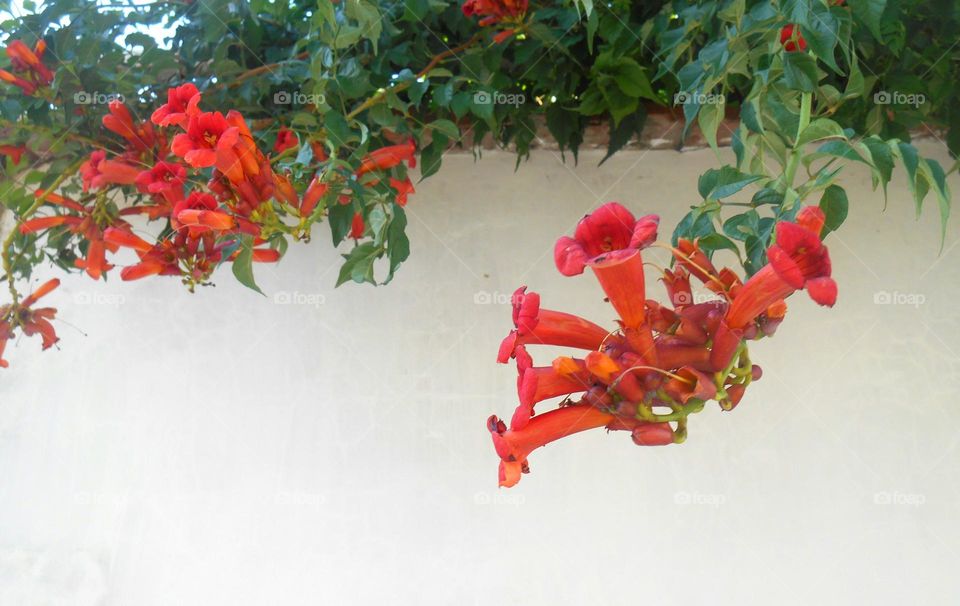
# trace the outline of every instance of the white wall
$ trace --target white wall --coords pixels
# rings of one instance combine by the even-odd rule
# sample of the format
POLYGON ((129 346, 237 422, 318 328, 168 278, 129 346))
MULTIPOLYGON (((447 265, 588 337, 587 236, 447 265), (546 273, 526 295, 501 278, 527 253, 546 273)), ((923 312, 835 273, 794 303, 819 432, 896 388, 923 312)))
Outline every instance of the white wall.
MULTIPOLYGON (((489 413, 509 416, 515 406, 514 369, 494 364, 497 345, 511 325, 507 304, 474 304, 479 292, 502 301, 521 283, 542 293, 544 306, 572 311, 610 325, 613 317, 592 277, 562 278, 552 266, 552 242, 599 202, 618 199, 638 213, 659 212, 670 230, 696 198, 696 175, 715 164, 712 152, 627 152, 597 168, 598 153, 585 153, 576 167, 543 150, 514 174, 512 154, 486 153, 478 164, 466 155, 448 156, 440 174, 422 184, 408 207, 413 253, 392 286, 333 288, 339 261, 323 226, 314 245, 294 248, 279 267, 257 267, 264 291, 322 295, 323 305, 280 305, 237 286, 227 271, 216 286, 191 297, 173 278, 101 284, 73 275, 48 302, 60 308, 61 349, 41 354, 36 339, 8 349, 11 366, 0 378, 0 604, 482 604, 949 603, 960 591, 959 477, 960 324, 955 310, 960 291, 956 220, 941 256, 935 204, 916 223, 902 177, 891 186, 888 211, 862 171, 845 176, 852 204, 849 226, 829 239, 840 300, 832 311, 797 295, 775 339, 753 347, 765 373, 733 414, 710 408, 693 419, 686 445, 655 449, 636 448, 625 433, 592 432, 565 439, 531 456, 532 473, 511 491, 496 488, 497 459, 484 424, 489 413), (923 295, 920 306, 874 304, 880 291, 923 295)), ((947 161, 941 145, 924 141, 922 151, 947 161)), ((539 350, 534 359, 546 364, 553 352, 539 350)))

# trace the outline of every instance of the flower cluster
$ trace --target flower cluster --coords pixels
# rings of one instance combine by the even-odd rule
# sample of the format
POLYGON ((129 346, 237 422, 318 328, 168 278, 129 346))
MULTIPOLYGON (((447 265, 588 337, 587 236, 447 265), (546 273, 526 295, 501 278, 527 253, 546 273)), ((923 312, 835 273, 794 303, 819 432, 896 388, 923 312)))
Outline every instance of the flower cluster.
POLYGON ((819 304, 833 306, 837 295, 827 250, 820 238, 825 216, 817 207, 805 207, 793 222, 780 221, 776 226, 775 242, 767 251, 769 263, 745 282, 730 268, 717 269, 696 241, 681 239, 670 249, 676 264, 661 273, 670 301, 669 306, 647 299, 642 251, 657 239, 658 217, 650 215, 637 219, 619 203, 611 202, 580 220, 573 237, 561 237, 555 245, 555 264, 562 274, 573 277, 590 267, 619 317, 619 327, 612 332, 576 315, 541 308, 539 295, 521 286, 512 296, 514 328, 501 344, 497 362, 516 361, 519 404, 508 424, 494 415, 487 421, 500 462, 499 485, 514 486, 528 469, 527 458, 534 449, 568 435, 593 428, 630 431, 635 444, 651 446, 683 442, 686 436, 688 415, 701 411, 707 401, 716 400, 724 410, 732 410, 740 402, 748 385, 763 374, 750 360, 746 342, 772 335, 786 313, 785 299, 802 288, 819 304), (548 366, 535 366, 526 347, 533 345, 565 346, 585 351, 582 356, 559 356, 548 366), (697 280, 717 296, 707 302, 695 303, 690 278, 697 280), (537 413, 534 408, 542 400, 563 397, 558 409, 537 413))
MULTIPOLYGON (((240 236, 250 236, 254 245, 263 243, 261 228, 268 213, 261 208, 281 190, 295 204, 298 198, 287 181, 273 171, 267 157, 259 150, 241 114, 200 111, 200 93, 194 85, 186 84, 169 90, 167 102, 156 110, 149 120, 138 121, 122 101, 112 100, 102 126, 123 138, 124 150, 110 157, 105 150, 94 151, 79 169, 85 195, 82 203, 54 193, 36 192, 60 213, 23 220, 20 233, 29 234, 61 226, 82 237, 85 244, 85 258, 76 260, 76 266, 97 280, 114 266, 106 262, 105 253, 124 247, 134 249, 141 261, 120 271, 122 280, 130 280, 152 275, 180 276, 189 286, 205 283, 219 263, 237 258, 240 236), (150 220, 166 219, 171 229, 163 231, 166 235, 152 244, 135 234, 125 217, 141 214, 150 220), (146 202, 121 209, 109 202, 104 194, 107 187, 134 186, 146 202), (213 167, 207 186, 188 188, 190 172, 213 167), (179 130, 171 138, 170 128, 179 130)), ((279 253, 272 249, 254 249, 252 260, 266 262, 279 260, 279 253)))
MULTIPOLYGON (((335 170, 322 142, 310 141, 313 160, 309 165, 299 165, 298 176, 310 182, 300 195, 289 174, 274 169, 274 161, 302 145, 294 130, 278 128, 271 159, 262 151, 240 112, 203 111, 201 92, 190 82, 167 90, 165 102, 142 121, 120 100, 111 100, 101 125, 120 139, 123 149, 96 149, 78 167, 82 195, 70 197, 53 189, 35 191, 36 203, 19 221, 17 231, 23 236, 49 234, 76 238, 75 266, 97 281, 115 268, 108 256, 124 248, 136 253, 138 261, 119 270, 122 280, 135 280, 150 276, 178 276, 192 291, 196 285, 205 285, 218 266, 227 262, 278 262, 287 236, 308 240, 311 226, 326 209, 325 198, 335 205, 355 205, 344 234, 356 240, 373 234, 365 220, 363 201, 355 202, 357 192, 376 187, 375 200, 390 200, 403 207, 415 189, 405 170, 393 170, 402 164, 415 167, 417 147, 412 137, 359 155, 354 168, 335 170), (147 221, 161 221, 165 224, 155 239, 137 232, 137 215, 147 221), (119 188, 125 204, 116 204, 108 193, 119 188)), ((49 77, 35 53, 15 42, 8 49, 17 70, 29 70, 35 80, 49 77)), ((26 147, 5 144, 0 150, 17 164, 26 147)), ((3 326, 3 335, 16 326, 33 326, 23 319, 3 326)), ((45 322, 53 316, 45 312, 36 316, 45 322)), ((9 305, 4 312, 8 316, 18 311, 9 305)), ((245 284, 255 287, 251 276, 245 284)))
POLYGON ((9 43, 5 50, 10 61, 11 71, 0 69, 0 80, 19 87, 25 95, 32 95, 40 88, 48 86, 53 82, 54 74, 42 61, 46 48, 45 40, 39 39, 32 50, 20 40, 15 40, 9 43))
POLYGON ((50 348, 59 340, 51 322, 54 318, 57 311, 55 308, 33 308, 34 304, 40 299, 58 287, 60 283, 58 279, 53 279, 44 283, 31 294, 21 301, 6 305, 0 307, 0 368, 8 368, 8 362, 2 358, 8 341, 16 336, 15 330, 19 328, 25 336, 41 335, 42 346, 44 350, 50 348))
POLYGON ((786 51, 791 52, 805 51, 807 47, 807 43, 797 27, 793 24, 787 24, 780 30, 780 41, 786 51))
POLYGON ((495 43, 503 42, 516 33, 516 27, 521 27, 529 7, 529 0, 466 0, 462 7, 463 14, 468 17, 480 16, 479 25, 484 27, 495 25, 510 27, 498 33, 494 38, 495 43))

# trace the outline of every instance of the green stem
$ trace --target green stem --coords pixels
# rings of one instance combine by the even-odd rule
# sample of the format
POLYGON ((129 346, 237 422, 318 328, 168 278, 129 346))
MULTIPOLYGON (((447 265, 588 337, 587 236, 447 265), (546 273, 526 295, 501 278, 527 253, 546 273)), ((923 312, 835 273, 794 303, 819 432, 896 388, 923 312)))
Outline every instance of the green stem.
POLYGON ((801 160, 803 152, 802 148, 796 144, 803 132, 810 123, 812 102, 812 93, 804 92, 801 98, 801 104, 798 128, 792 153, 784 177, 785 191, 792 188, 795 176, 801 160))

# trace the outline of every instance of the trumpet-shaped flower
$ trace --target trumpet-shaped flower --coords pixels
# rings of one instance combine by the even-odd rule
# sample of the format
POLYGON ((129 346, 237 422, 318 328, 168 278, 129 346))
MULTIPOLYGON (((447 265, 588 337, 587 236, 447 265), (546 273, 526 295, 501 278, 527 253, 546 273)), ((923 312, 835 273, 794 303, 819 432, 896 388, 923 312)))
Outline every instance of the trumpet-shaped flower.
POLYGON ((828 250, 822 243, 820 236, 824 220, 823 211, 816 207, 805 207, 798 215, 796 223, 781 221, 776 226, 776 242, 766 250, 769 262, 740 288, 727 313, 726 322, 730 328, 742 328, 751 323, 771 306, 777 304, 797 290, 806 289, 810 297, 819 305, 834 306, 837 296, 837 286, 831 275, 831 265, 828 250))
POLYGON ((151 121, 159 126, 175 125, 187 131, 191 117, 200 113, 199 106, 201 95, 196 86, 191 83, 187 83, 180 86, 168 89, 168 101, 155 110, 151 116, 151 121))
POLYGON ((609 260, 628 256, 633 250, 645 248, 656 239, 659 217, 655 215, 647 215, 637 220, 630 211, 618 203, 610 202, 602 206, 592 213, 585 216, 578 224, 573 237, 562 236, 555 245, 554 257, 557 268, 563 275, 570 276, 581 274, 588 264, 597 263, 600 259, 609 260))

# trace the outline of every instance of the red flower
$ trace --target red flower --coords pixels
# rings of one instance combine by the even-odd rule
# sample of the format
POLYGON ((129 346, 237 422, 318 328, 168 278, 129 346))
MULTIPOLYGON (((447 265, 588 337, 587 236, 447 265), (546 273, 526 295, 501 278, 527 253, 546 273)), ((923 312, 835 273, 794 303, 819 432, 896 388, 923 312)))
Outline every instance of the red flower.
POLYGON ((31 95, 37 90, 37 86, 31 82, 28 81, 13 74, 6 70, 0 69, 0 80, 2 80, 18 87, 22 90, 25 95, 31 95))
POLYGON ((726 315, 726 323, 732 328, 742 328, 753 322, 759 315, 797 290, 805 288, 812 299, 820 305, 833 306, 837 296, 837 285, 831 277, 831 265, 827 248, 823 245, 820 236, 824 221, 823 211, 816 207, 806 207, 798 215, 796 223, 780 221, 776 226, 776 243, 767 249, 769 263, 748 280, 739 290, 726 315))
POLYGON ((292 130, 285 128, 280 128, 277 134, 276 140, 273 149, 275 153, 281 153, 287 149, 294 148, 299 146, 297 135, 292 130))
POLYGON ((620 317, 625 329, 638 329, 644 324, 646 307, 645 282, 642 257, 639 250, 629 249, 626 256, 616 254, 604 255, 594 258, 591 267, 606 295, 620 317))
POLYGON ((529 472, 527 458, 532 451, 560 438, 590 429, 606 426, 614 420, 614 416, 603 412, 591 406, 569 406, 535 416, 522 428, 508 430, 506 425, 495 416, 489 418, 487 424, 493 440, 495 448, 501 460, 499 470, 499 486, 511 487, 519 482, 521 473, 529 472))
POLYGON ((198 105, 201 99, 201 95, 195 85, 188 83, 177 87, 168 89, 168 101, 153 112, 150 121, 160 126, 176 125, 187 131, 190 118, 200 113, 198 105))
POLYGON ((42 190, 36 190, 35 197, 44 197, 44 202, 55 205, 76 213, 33 218, 25 221, 19 227, 20 232, 24 234, 34 233, 62 225, 67 226, 70 231, 83 237, 86 241, 86 252, 84 257, 75 260, 74 265, 78 268, 85 270, 90 277, 97 280, 114 266, 106 263, 105 251, 115 252, 116 247, 104 242, 102 231, 105 223, 109 222, 109 226, 122 229, 130 229, 130 225, 118 216, 105 217, 98 213, 96 203, 85 207, 79 203, 54 193, 46 193, 42 190))
POLYGON ((665 391, 675 399, 685 404, 692 398, 703 400, 710 400, 718 393, 713 377, 692 367, 683 367, 675 372, 675 376, 666 382, 663 387, 665 391))
POLYGON ((535 404, 546 399, 585 391, 590 388, 593 382, 584 361, 571 358, 564 358, 575 370, 569 370, 556 361, 553 365, 546 367, 534 367, 529 355, 518 347, 517 357, 519 405, 511 421, 511 428, 522 429, 533 416, 535 404))
POLYGON ((38 40, 35 46, 34 50, 30 50, 22 41, 16 40, 10 43, 6 49, 7 54, 15 71, 30 71, 37 75, 40 81, 44 84, 50 84, 53 80, 53 74, 42 62, 42 57, 46 48, 46 43, 42 40, 38 40))
POLYGON ((299 211, 301 217, 309 217, 312 213, 320 201, 329 189, 329 185, 321 181, 319 175, 312 180, 305 193, 300 204, 299 211))
POLYGON ((690 273, 682 267, 679 267, 674 270, 665 269, 662 280, 666 287, 668 296, 670 301, 674 307, 679 308, 693 304, 693 296, 690 284, 690 273))
POLYGON ((353 239, 358 239, 363 236, 365 229, 365 225, 363 215, 359 212, 355 212, 351 224, 351 228, 348 236, 353 239))
POLYGON ((22 41, 14 40, 5 49, 10 60, 12 69, 16 73, 24 74, 27 78, 22 78, 6 70, 0 70, 0 80, 16 85, 27 95, 31 95, 40 87, 49 85, 53 80, 54 75, 42 62, 42 57, 45 51, 46 45, 43 40, 38 40, 33 50, 29 49, 22 41))
POLYGON ((356 174, 358 178, 366 173, 381 170, 386 170, 394 167, 406 161, 411 168, 416 166, 416 147, 413 139, 408 139, 406 143, 384 147, 370 152, 361 160, 361 164, 356 174))
POLYGON ((184 187, 186 180, 186 168, 179 163, 159 161, 151 169, 140 172, 135 181, 138 191, 151 194, 159 204, 155 206, 147 208, 148 216, 152 219, 158 218, 164 214, 170 212, 172 205, 182 200, 184 196, 184 187))
POLYGON ((501 485, 512 486, 527 469, 526 458, 533 449, 568 434, 596 427, 630 431, 635 444, 648 446, 678 443, 686 438, 688 416, 702 409, 706 400, 716 400, 725 411, 737 406, 750 382, 760 378, 760 370, 749 363, 745 342, 773 331, 785 313, 783 297, 804 286, 817 301, 830 304, 835 296, 828 255, 818 237, 825 219, 818 209, 803 209, 794 224, 782 223, 777 226, 777 243, 769 249, 770 265, 744 284, 732 269, 717 270, 697 243, 681 239, 674 251, 678 267, 665 271, 663 280, 674 306, 669 307, 646 298, 641 248, 650 244, 656 233, 656 217, 637 220, 625 208, 610 203, 580 222, 574 237, 562 239, 556 249, 557 267, 569 276, 589 265, 620 318, 619 329, 609 332, 577 316, 540 309, 540 296, 521 287, 513 295, 512 317, 514 328, 501 344, 497 361, 516 359, 518 404, 508 427, 494 416, 488 424, 500 459, 501 485), (548 367, 536 367, 525 346, 534 343, 589 349, 583 360, 561 355, 548 367), (690 284, 691 273, 721 296, 715 300, 694 304, 690 284), (559 409, 535 415, 534 407, 545 399, 564 396, 559 409))
POLYGON ((6 368, 10 365, 3 358, 3 353, 9 339, 14 337, 13 328, 20 327, 26 336, 41 335, 43 350, 51 347, 59 340, 51 322, 54 318, 57 310, 53 308, 31 308, 37 301, 59 286, 59 279, 52 279, 43 284, 17 304, 0 306, 0 368, 6 368))
POLYGON ((239 129, 231 125, 220 112, 205 112, 191 115, 185 133, 177 134, 172 141, 171 151, 196 169, 214 166, 229 176, 242 169, 233 148, 239 138, 239 129))
POLYGON ((274 180, 276 188, 276 196, 277 200, 291 207, 297 208, 299 205, 299 198, 295 189, 289 179, 288 175, 278 173, 274 173, 274 180))
POLYGON ((676 249, 674 254, 678 264, 705 284, 709 284, 719 279, 718 272, 707 256, 699 246, 698 241, 691 241, 685 238, 679 238, 676 249))
POLYGON ((118 160, 107 160, 105 150, 98 150, 91 153, 90 158, 81 166, 79 171, 82 179, 84 192, 99 189, 111 184, 127 185, 135 183, 141 171, 138 167, 126 163, 118 160))
POLYGON ((805 51, 807 47, 807 43, 794 24, 787 24, 781 29, 780 36, 780 41, 786 51, 790 52, 801 51, 805 51))
POLYGON ((485 26, 506 20, 520 20, 528 10, 528 0, 466 0, 462 7, 462 12, 466 17, 479 16, 483 17, 478 25, 485 26))
POLYGON ((409 194, 415 193, 414 186, 408 177, 401 181, 393 177, 389 179, 390 186, 397 191, 396 201, 401 206, 405 206, 407 203, 409 194))
POLYGON ((502 341, 498 355, 498 362, 505 363, 514 356, 517 346, 527 344, 536 344, 566 346, 582 349, 597 349, 609 333, 601 327, 575 315, 540 308, 540 296, 532 292, 527 295, 525 286, 517 289, 512 298, 514 324, 516 328, 502 341))
POLYGON ((20 163, 21 157, 27 150, 26 145, 20 145, 16 146, 12 145, 0 145, 0 154, 9 156, 15 166, 20 163))
POLYGON ((632 430, 632 438, 635 444, 642 446, 651 446, 668 445, 673 443, 675 439, 673 430, 668 423, 650 423, 639 425, 632 430))
POLYGON ((125 104, 118 100, 114 100, 109 103, 109 113, 101 119, 104 127, 121 136, 128 142, 130 149, 141 151, 153 148, 155 141, 153 127, 149 122, 135 123, 133 117, 125 104))
POLYGON ((237 224, 231 216, 217 210, 218 204, 214 196, 204 192, 192 192, 184 199, 174 205, 171 217, 171 226, 177 230, 187 226, 189 237, 196 238, 210 231, 216 232, 230 230, 237 224))
POLYGON ((134 280, 153 275, 181 275, 178 255, 174 244, 169 240, 163 240, 153 245, 128 231, 111 228, 105 231, 104 240, 116 246, 130 248, 136 251, 142 261, 132 266, 126 267, 121 270, 121 279, 125 281, 134 280))
POLYGON ((617 257, 629 255, 632 250, 645 248, 656 239, 659 218, 655 215, 648 215, 636 220, 631 212, 617 202, 609 202, 580 220, 572 238, 565 236, 560 238, 555 245, 554 256, 557 268, 563 275, 570 276, 577 275, 583 272, 585 266, 598 260, 601 256, 607 260, 617 257))
POLYGON ((85 270, 88 275, 95 280, 99 280, 102 275, 114 267, 106 262, 106 249, 104 241, 100 238, 88 240, 85 257, 75 260, 74 264, 79 269, 85 270))

